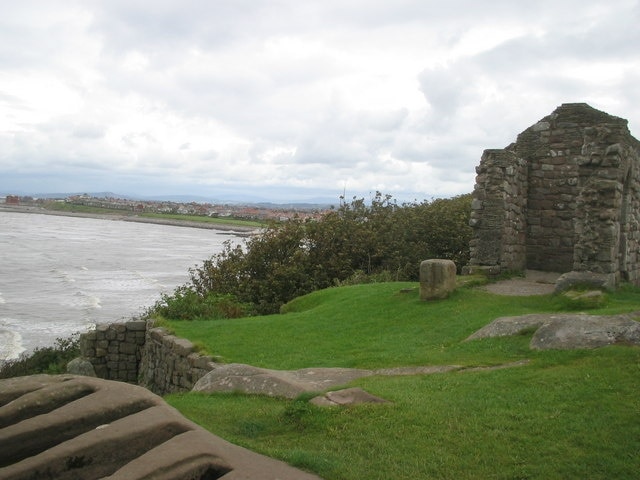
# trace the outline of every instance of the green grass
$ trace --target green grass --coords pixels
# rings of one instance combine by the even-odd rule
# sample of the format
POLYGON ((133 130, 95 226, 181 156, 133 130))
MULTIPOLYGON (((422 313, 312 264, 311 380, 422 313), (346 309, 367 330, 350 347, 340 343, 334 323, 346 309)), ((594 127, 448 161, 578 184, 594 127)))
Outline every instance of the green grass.
POLYGON ((43 205, 44 208, 48 210, 64 212, 74 212, 91 214, 118 215, 130 215, 133 213, 129 210, 94 207, 92 206, 72 204, 63 202, 51 201, 43 205))
MULTIPOLYGON (((168 396, 167 400, 187 416, 225 439, 316 473, 327 479, 412 479, 423 478, 460 479, 638 478, 640 455, 640 347, 617 346, 594 350, 532 352, 528 348, 529 336, 463 342, 469 334, 499 316, 554 311, 564 307, 555 297, 502 297, 478 290, 461 289, 445 301, 419 302, 417 291, 399 292, 416 284, 387 283, 335 288, 304 296, 288 304, 283 315, 220 321, 169 322, 178 335, 198 340, 207 351, 228 361, 285 369, 319 366, 338 366, 367 368, 435 364, 490 365, 528 358, 530 365, 509 369, 398 377, 368 377, 352 383, 393 403, 337 409, 320 409, 304 402, 234 394, 205 395, 192 393, 168 396)), ((609 295, 606 306, 590 313, 616 313, 640 309, 640 292, 630 287, 609 295)))
POLYGON ((168 219, 175 220, 225 225, 252 227, 260 228, 265 226, 265 222, 232 218, 225 218, 193 215, 154 213, 142 213, 137 216, 147 218, 168 219))
POLYGON ((235 226, 258 228, 266 226, 264 222, 231 218, 223 218, 193 215, 174 214, 166 213, 136 213, 130 210, 95 207, 61 202, 49 202, 43 206, 49 210, 65 212, 74 212, 101 215, 115 215, 138 216, 143 218, 173 220, 235 226))

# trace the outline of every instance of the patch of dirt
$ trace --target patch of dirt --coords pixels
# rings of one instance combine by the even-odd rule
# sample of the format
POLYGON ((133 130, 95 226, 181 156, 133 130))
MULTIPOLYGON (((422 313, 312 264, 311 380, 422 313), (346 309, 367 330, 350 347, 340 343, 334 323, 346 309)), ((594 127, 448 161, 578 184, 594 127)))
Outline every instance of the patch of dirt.
POLYGON ((515 277, 482 286, 482 289, 498 295, 517 296, 545 295, 554 293, 555 283, 561 274, 556 272, 546 272, 531 270, 527 270, 524 277, 515 277))

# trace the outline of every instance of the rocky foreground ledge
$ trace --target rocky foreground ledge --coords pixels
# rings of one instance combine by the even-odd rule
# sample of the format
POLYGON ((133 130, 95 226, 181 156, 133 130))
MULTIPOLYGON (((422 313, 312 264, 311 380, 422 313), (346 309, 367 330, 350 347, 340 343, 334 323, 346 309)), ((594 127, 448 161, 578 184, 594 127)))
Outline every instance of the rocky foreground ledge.
POLYGON ((41 479, 177 480, 248 479, 311 480, 319 478, 272 459, 231 444, 187 420, 160 398, 144 388, 124 383, 94 378, 69 375, 36 375, 27 377, 0 380, 0 478, 4 480, 41 479))

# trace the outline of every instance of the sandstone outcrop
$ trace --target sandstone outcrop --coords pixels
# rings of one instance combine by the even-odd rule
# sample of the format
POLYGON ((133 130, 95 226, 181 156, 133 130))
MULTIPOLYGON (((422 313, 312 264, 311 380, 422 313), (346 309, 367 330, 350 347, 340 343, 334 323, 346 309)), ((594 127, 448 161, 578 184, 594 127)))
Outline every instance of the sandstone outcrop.
POLYGON ((584 272, 572 271, 561 275, 557 280, 555 284, 554 292, 557 293, 563 292, 575 288, 586 288, 606 290, 612 290, 616 287, 607 275, 590 272, 584 272))
POLYGON ((640 345, 640 323, 636 319, 640 319, 640 311, 630 314, 604 316, 581 314, 534 314, 511 317, 502 317, 495 320, 467 338, 467 340, 524 334, 534 332, 529 347, 536 350, 559 349, 582 349, 595 348, 617 344, 640 345))
POLYGON ((368 370, 341 368, 310 368, 298 370, 277 370, 267 369, 241 364, 224 364, 204 375, 193 387, 193 391, 210 392, 238 392, 288 398, 295 398, 304 392, 320 392, 330 388, 346 384, 358 378, 373 375, 373 371, 368 370))
MULTIPOLYGON (((328 368, 309 368, 297 370, 271 370, 243 364, 231 364, 221 365, 204 376, 194 386, 193 391, 208 392, 237 392, 287 398, 293 399, 304 393, 313 392, 322 392, 328 389, 345 385, 360 378, 375 376, 394 376, 427 375, 451 372, 461 372, 513 367, 527 364, 520 362, 487 367, 465 367, 457 365, 412 366, 374 369, 328 368)), ((345 389, 341 395, 335 391, 320 395, 326 399, 317 402, 336 405, 350 403, 346 398, 351 398, 354 403, 360 403, 367 395, 371 399, 375 397, 366 392, 361 395, 354 389, 345 389)))
POLYGON ((187 420, 160 398, 144 388, 124 383, 88 377, 39 375, 0 381, 0 476, 3 480, 52 479, 87 479, 132 480, 141 479, 174 480, 222 479, 319 480, 319 477, 301 471, 276 460, 254 453, 225 441, 187 420))

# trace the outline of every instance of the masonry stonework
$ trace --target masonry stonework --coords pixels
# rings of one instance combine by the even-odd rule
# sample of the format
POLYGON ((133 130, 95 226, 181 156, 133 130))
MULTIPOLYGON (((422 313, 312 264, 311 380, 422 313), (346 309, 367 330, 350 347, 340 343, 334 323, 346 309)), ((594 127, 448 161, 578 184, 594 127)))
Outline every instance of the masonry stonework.
POLYGON ((146 321, 130 321, 125 323, 101 324, 94 330, 80 336, 80 348, 82 356, 90 361, 97 377, 112 380, 136 383, 138 376, 138 366, 141 356, 141 350, 145 343, 146 331, 146 321))
POLYGON ((606 276, 614 285, 623 280, 640 284, 640 261, 638 254, 640 244, 640 142, 629 133, 626 120, 595 109, 584 103, 563 105, 519 135, 516 142, 501 150, 486 150, 477 169, 470 222, 474 232, 470 245, 470 263, 464 271, 482 270, 490 273, 515 272, 531 269, 563 273, 571 271, 592 272, 606 276))
POLYGON ((190 340, 174 336, 162 328, 149 328, 147 332, 146 341, 141 353, 141 358, 138 383, 155 393, 161 395, 169 393, 184 391, 190 391, 198 380, 217 366, 210 356, 199 354, 190 340))
POLYGON ((141 385, 160 395, 174 392, 189 391, 199 379, 216 366, 211 357, 198 353, 190 341, 173 335, 161 328, 155 328, 142 319, 127 322, 98 325, 95 330, 81 335, 80 340, 81 355, 91 363, 97 377, 110 380, 116 380, 141 385))

